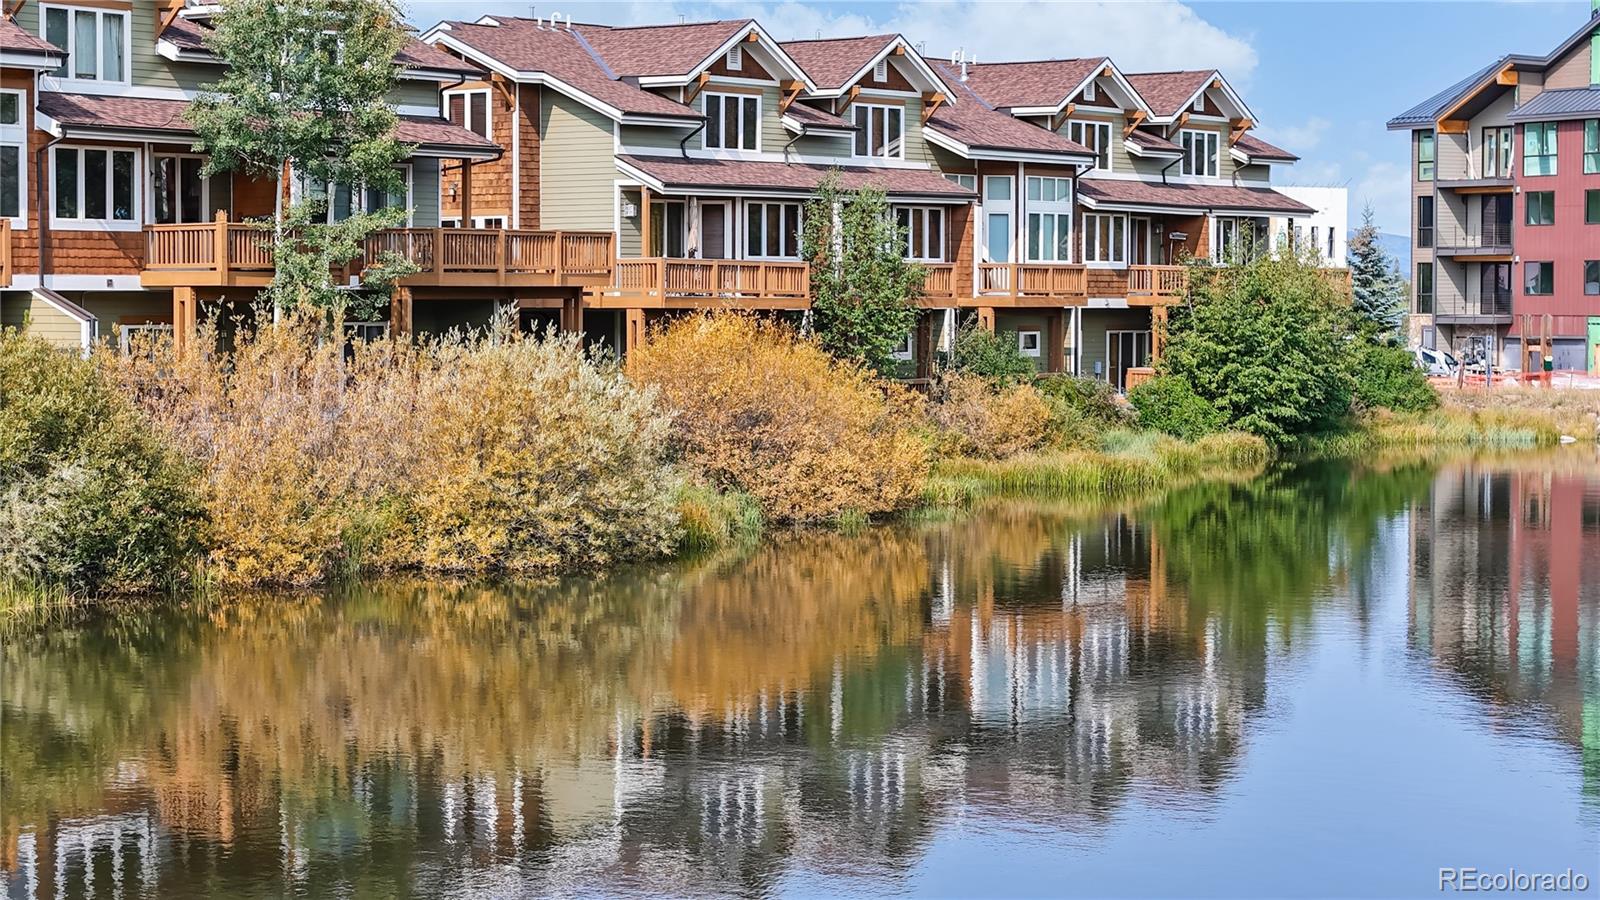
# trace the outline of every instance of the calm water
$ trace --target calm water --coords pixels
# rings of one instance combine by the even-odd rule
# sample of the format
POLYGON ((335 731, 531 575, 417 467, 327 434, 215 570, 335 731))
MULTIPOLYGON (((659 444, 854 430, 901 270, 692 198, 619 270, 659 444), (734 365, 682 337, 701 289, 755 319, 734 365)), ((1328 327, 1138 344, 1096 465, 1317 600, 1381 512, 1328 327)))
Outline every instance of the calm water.
POLYGON ((1094 511, 1006 508, 958 522, 787 537, 744 556, 513 587, 403 582, 212 609, 178 609, 7 639, 0 661, 0 874, 9 897, 503 896, 637 893, 1262 896, 1437 895, 1439 867, 1584 873, 1600 889, 1600 474, 1592 454, 1373 471, 1326 465, 1279 472, 1248 484, 1196 486, 1144 507, 1094 511))

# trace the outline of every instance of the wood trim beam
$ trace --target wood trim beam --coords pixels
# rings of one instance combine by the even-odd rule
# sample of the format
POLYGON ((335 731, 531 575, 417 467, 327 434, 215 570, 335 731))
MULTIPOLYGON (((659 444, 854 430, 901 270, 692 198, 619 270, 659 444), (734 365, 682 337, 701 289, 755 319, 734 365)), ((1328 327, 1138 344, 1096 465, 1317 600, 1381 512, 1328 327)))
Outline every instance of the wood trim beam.
POLYGON ((1164 136, 1169 139, 1188 123, 1190 116, 1190 112, 1184 111, 1178 117, 1171 125, 1164 136))
POLYGON ((1496 74, 1496 84, 1504 86, 1513 86, 1519 84, 1519 75, 1517 70, 1508 67, 1496 74))
POLYGON ((1441 119, 1436 124, 1436 130, 1442 134, 1467 134, 1469 130, 1469 122, 1462 120, 1450 120, 1441 119))
POLYGON ((926 124, 934 113, 946 102, 947 98, 943 92, 926 92, 922 94, 923 106, 921 116, 922 123, 926 124))
POLYGON ((1229 143, 1230 147, 1236 145, 1238 141, 1242 138, 1247 131, 1254 127, 1253 120, 1246 118, 1239 118, 1230 121, 1230 130, 1229 143))
POLYGON ((502 75, 498 73, 492 73, 490 83, 498 92, 508 107, 515 108, 515 98, 506 78, 502 75))
MULTIPOLYGON (((1437 120, 1441 122, 1452 117, 1458 110, 1479 93, 1482 88, 1486 86, 1488 82, 1481 82, 1438 115, 1437 120)), ((1502 75, 1512 71, 1512 65, 1508 63, 1495 76, 1496 84, 1502 75)))
POLYGON ((15 0, 10 4, 9 9, 4 11, 4 15, 8 18, 14 19, 19 12, 26 4, 26 0, 15 0))
POLYGON ((803 82, 796 80, 783 81, 781 86, 784 93, 778 107, 780 116, 785 113, 793 104, 804 87, 803 82))
POLYGON ((692 84, 686 92, 682 101, 687 106, 711 80, 711 76, 709 72, 702 72, 692 84))
POLYGON ((753 28, 744 36, 744 41, 747 43, 757 43, 760 39, 760 35, 758 31, 753 28))
POLYGON ((844 97, 842 103, 836 110, 835 115, 842 115, 859 96, 861 92, 860 85, 853 85, 844 97))
POLYGON ((1134 110, 1129 116, 1123 131, 1123 136, 1124 140, 1128 139, 1143 122, 1148 115, 1142 110, 1134 110))
POLYGON ((1076 110, 1076 103, 1068 103, 1059 114, 1051 117, 1048 123, 1050 132, 1058 132, 1076 110))
MULTIPOLYGON (((184 0, 167 0, 157 32, 158 35, 171 25, 184 7, 184 0)), ((21 2, 17 5, 20 9, 21 2)))

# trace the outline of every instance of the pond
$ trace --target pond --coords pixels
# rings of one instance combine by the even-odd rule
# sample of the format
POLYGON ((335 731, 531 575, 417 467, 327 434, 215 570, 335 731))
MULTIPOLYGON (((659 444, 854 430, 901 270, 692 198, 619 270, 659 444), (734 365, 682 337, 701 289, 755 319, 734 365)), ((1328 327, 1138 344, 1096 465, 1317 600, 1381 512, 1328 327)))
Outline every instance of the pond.
POLYGON ((1241 896, 1438 894, 1441 867, 1581 875, 1600 888, 1600 471, 1589 452, 1463 461, 1287 465, 1249 482, 1193 485, 1146 504, 1095 509, 1008 503, 967 516, 842 533, 784 534, 744 553, 530 584, 382 581, 326 593, 174 606, 7 636, 0 662, 0 874, 9 897, 532 896, 556 894, 1241 896))

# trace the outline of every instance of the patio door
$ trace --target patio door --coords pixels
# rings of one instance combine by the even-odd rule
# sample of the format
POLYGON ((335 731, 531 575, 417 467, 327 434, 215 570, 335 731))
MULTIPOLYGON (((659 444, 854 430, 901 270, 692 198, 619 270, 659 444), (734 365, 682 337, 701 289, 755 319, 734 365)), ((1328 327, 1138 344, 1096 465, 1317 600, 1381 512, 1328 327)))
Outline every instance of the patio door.
POLYGON ((1126 374, 1129 368, 1149 365, 1151 331, 1112 330, 1106 332, 1107 348, 1107 379, 1119 393, 1126 391, 1126 374))
POLYGON ((1150 265, 1157 264, 1154 248, 1152 226, 1150 218, 1132 217, 1130 221, 1131 239, 1131 264, 1136 265, 1150 265))
POLYGON ((733 257, 732 246, 733 229, 731 204, 725 201, 701 201, 699 205, 699 227, 700 257, 710 259, 727 259, 733 257))
POLYGON ((1014 232, 1013 220, 1014 202, 1014 182, 1012 176, 986 176, 984 180, 984 195, 983 204, 985 241, 983 262, 1006 263, 1012 261, 1014 232))

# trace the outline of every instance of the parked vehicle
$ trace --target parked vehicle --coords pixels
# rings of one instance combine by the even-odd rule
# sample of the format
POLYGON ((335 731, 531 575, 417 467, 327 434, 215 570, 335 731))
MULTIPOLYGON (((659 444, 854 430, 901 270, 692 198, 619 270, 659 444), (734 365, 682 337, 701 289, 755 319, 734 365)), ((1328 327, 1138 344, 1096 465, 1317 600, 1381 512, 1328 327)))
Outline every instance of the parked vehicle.
POLYGON ((1459 367, 1458 361, 1447 351, 1417 346, 1413 351, 1417 365, 1426 375, 1436 377, 1454 377, 1459 367))

